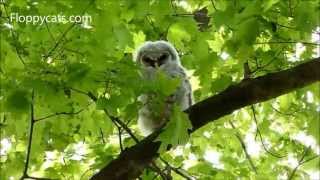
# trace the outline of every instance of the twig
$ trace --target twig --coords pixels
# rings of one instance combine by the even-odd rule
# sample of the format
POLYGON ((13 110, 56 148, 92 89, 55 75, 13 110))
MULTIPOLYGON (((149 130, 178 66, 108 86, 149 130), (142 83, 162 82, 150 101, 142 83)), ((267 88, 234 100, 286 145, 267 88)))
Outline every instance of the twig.
POLYGON ((36 122, 37 122, 50 118, 61 115, 74 115, 78 114, 82 112, 92 104, 91 102, 90 104, 88 104, 86 108, 81 109, 75 112, 57 112, 53 114, 45 116, 45 117, 40 118, 33 120, 36 122))
POLYGON ((97 99, 91 92, 87 92, 73 88, 69 88, 69 89, 78 93, 81 94, 88 96, 94 101, 97 101, 97 99))
POLYGON ((184 172, 181 171, 181 168, 177 168, 172 166, 165 160, 161 157, 160 156, 160 160, 167 166, 177 174, 184 178, 184 179, 189 180, 193 180, 194 177, 193 177, 189 175, 184 172))
MULTIPOLYGON (((269 151, 266 147, 263 141, 263 139, 260 130, 258 126, 258 122, 256 117, 256 113, 255 110, 254 105, 252 105, 250 106, 253 114, 253 118, 256 125, 256 129, 255 140, 258 135, 259 135, 260 140, 265 151, 272 155, 273 156, 279 158, 281 158, 281 156, 275 154, 269 151)), ((248 64, 248 62, 247 62, 243 64, 244 68, 244 81, 245 79, 249 79, 251 78, 250 76, 253 72, 252 73, 248 64)), ((238 138, 240 142, 243 142, 240 135, 238 134, 237 138, 238 138)), ((246 148, 245 145, 246 144, 241 143, 244 149, 246 148)), ((234 126, 230 120, 231 127, 232 126, 234 129, 234 126)), ((246 154, 247 155, 248 155, 246 150, 245 150, 246 154)), ((267 64, 272 63, 270 62, 266 64, 269 65, 267 64)), ((250 158, 249 163, 251 159, 252 158, 250 158)), ((255 169, 257 168, 252 168, 255 169)), ((254 165, 253 167, 255 167, 254 165)))
POLYGON ((149 15, 146 15, 146 19, 147 21, 155 32, 157 32, 157 29, 152 21, 152 20, 149 15))
POLYGON ((123 150, 122 138, 122 134, 121 127, 117 125, 116 125, 118 132, 119 144, 121 152, 123 152, 124 148, 123 150))
POLYGON ((57 179, 45 178, 35 177, 27 175, 26 177, 23 178, 38 180, 59 180, 57 179))
POLYGON ((303 161, 305 157, 308 153, 310 149, 310 145, 307 149, 306 147, 301 157, 297 166, 296 166, 288 177, 288 180, 291 180, 294 176, 299 167, 304 163, 314 159, 316 158, 312 158, 305 161, 303 161))
MULTIPOLYGON (((133 133, 126 125, 126 124, 122 122, 119 118, 111 115, 109 113, 105 108, 104 111, 106 114, 110 119, 116 126, 119 125, 131 136, 136 143, 139 143, 139 140, 138 139, 133 133)), ((99 99, 92 94, 94 93, 88 92, 84 92, 84 91, 73 88, 70 88, 70 90, 72 90, 81 94, 85 95, 89 97, 94 101, 96 102, 99 99)))
POLYGON ((244 74, 244 79, 250 79, 251 77, 252 72, 251 71, 249 66, 248 61, 243 64, 244 74))
POLYGON ((100 133, 103 145, 104 144, 106 144, 104 137, 104 134, 101 128, 98 129, 100 129, 100 133))
POLYGON ((148 167, 152 168, 150 169, 157 173, 161 176, 163 180, 170 180, 172 179, 170 174, 168 175, 163 172, 156 164, 154 161, 152 161, 150 166, 148 167))
POLYGON ((217 9, 215 5, 213 0, 210 0, 213 7, 217 12, 217 9))
POLYGON ((272 22, 279 26, 285 28, 293 30, 298 31, 296 28, 288 26, 281 24, 280 24, 276 22, 272 22))
POLYGON ((284 155, 279 155, 272 152, 267 148, 263 140, 263 139, 262 135, 258 126, 258 122, 257 121, 255 109, 253 105, 251 105, 251 109, 253 113, 253 118, 256 125, 256 136, 258 135, 263 148, 266 152, 273 156, 277 158, 282 158, 286 156, 284 155))
POLYGON ((139 143, 139 140, 138 139, 133 133, 127 125, 126 127, 126 123, 125 125, 118 117, 113 116, 108 113, 106 109, 104 109, 104 111, 111 120, 121 126, 121 128, 123 128, 133 139, 136 143, 139 143))
POLYGON ((172 16, 181 17, 192 17, 195 15, 192 13, 174 13, 176 14, 172 14, 172 16))
POLYGON ((291 0, 288 0, 289 12, 291 17, 293 17, 292 4, 291 0))
POLYGON ((273 56, 275 57, 274 59, 273 57, 270 61, 263 65, 261 65, 258 61, 256 57, 253 59, 255 59, 256 69, 251 71, 252 75, 253 74, 259 71, 263 71, 268 72, 268 70, 263 69, 265 68, 271 64, 278 59, 276 58, 282 54, 280 53, 283 53, 283 49, 285 48, 283 48, 273 56))
POLYGON ((26 162, 24 168, 23 174, 21 178, 23 180, 23 179, 28 177, 28 171, 27 173, 28 169, 29 163, 31 151, 32 140, 33 136, 34 124, 35 123, 34 118, 35 120, 34 115, 34 90, 32 90, 32 98, 30 108, 30 127, 29 136, 27 152, 26 158, 26 162))
POLYGON ((85 53, 75 50, 68 48, 65 47, 64 50, 67 51, 77 54, 78 54, 84 57, 85 55, 85 53))
POLYGON ((272 59, 268 62, 265 64, 261 66, 258 66, 255 70, 251 71, 251 74, 253 74, 260 70, 265 68, 271 64, 277 59, 275 58, 272 59))
POLYGON ((54 42, 56 41, 48 25, 47 21, 44 21, 44 23, 49 34, 51 38, 54 42))
POLYGON ((283 115, 290 116, 296 116, 293 114, 297 112, 290 113, 286 113, 282 112, 271 105, 271 108, 276 112, 283 115))
POLYGON ((231 121, 229 121, 230 124, 235 131, 235 135, 239 141, 243 150, 245 153, 246 157, 248 160, 251 167, 255 173, 256 175, 257 173, 257 169, 254 164, 251 157, 248 152, 245 144, 242 138, 241 137, 240 133, 237 130, 237 129, 231 121))
POLYGON ((292 44, 301 43, 305 45, 315 46, 319 46, 320 44, 316 43, 306 42, 297 42, 287 41, 283 41, 277 42, 272 41, 268 42, 259 42, 253 43, 257 45, 260 44, 292 44))
POLYGON ((257 131, 256 129, 255 140, 258 135, 260 131, 260 129, 258 127, 258 122, 256 116, 256 112, 254 106, 253 105, 249 107, 251 108, 253 114, 253 118, 256 125, 257 131))
MULTIPOLYGON (((47 58, 52 55, 52 54, 57 48, 63 40, 68 33, 68 32, 72 30, 75 25, 79 23, 75 22, 71 24, 60 36, 56 42, 46 55, 45 54, 44 58, 47 58)), ((96 0, 91 0, 91 2, 89 2, 89 3, 84 9, 81 14, 84 14, 94 2, 96 0)))
POLYGON ((87 169, 85 172, 83 172, 80 178, 80 180, 82 180, 89 171, 93 171, 95 169, 92 168, 87 169))
POLYGON ((75 22, 73 23, 71 23, 73 24, 69 26, 63 33, 64 34, 61 34, 59 38, 54 45, 44 57, 45 59, 52 55, 52 54, 57 48, 59 46, 63 39, 67 34, 77 23, 75 22))
POLYGON ((177 9, 174 3, 174 0, 170 0, 170 4, 174 12, 175 14, 177 10, 177 9))
POLYGON ((315 159, 319 157, 320 157, 319 155, 316 155, 312 157, 305 160, 301 162, 303 164, 315 159))

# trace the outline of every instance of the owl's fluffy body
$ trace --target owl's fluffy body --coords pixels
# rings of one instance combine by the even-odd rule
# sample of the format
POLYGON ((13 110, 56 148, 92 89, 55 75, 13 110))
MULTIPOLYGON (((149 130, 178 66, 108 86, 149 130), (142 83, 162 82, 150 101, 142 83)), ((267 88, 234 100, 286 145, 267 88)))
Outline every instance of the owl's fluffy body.
POLYGON ((160 118, 155 116, 154 113, 155 109, 153 107, 150 103, 152 100, 152 95, 148 94, 141 95, 139 98, 143 105, 139 111, 138 126, 142 133, 145 136, 150 134, 157 129, 163 126, 169 118, 174 103, 178 105, 183 111, 192 105, 192 92, 190 83, 188 79, 184 67, 180 64, 180 59, 177 52, 173 46, 169 43, 165 41, 158 41, 152 42, 148 41, 138 48, 135 54, 134 58, 136 62, 140 65, 143 71, 143 74, 146 80, 151 80, 155 78, 157 71, 161 71, 165 73, 168 77, 177 78, 181 79, 181 83, 175 92, 170 96, 166 98, 168 99, 164 102, 166 107, 165 106, 164 111, 159 113, 163 116, 160 118))

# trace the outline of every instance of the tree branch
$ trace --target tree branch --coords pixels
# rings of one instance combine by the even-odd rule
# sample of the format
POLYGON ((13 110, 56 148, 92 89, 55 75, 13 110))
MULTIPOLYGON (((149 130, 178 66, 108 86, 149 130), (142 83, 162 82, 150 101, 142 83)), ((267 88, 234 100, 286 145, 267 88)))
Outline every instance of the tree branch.
POLYGON ((21 178, 21 180, 25 179, 25 178, 29 177, 28 174, 28 169, 30 157, 31 151, 32 142, 34 126, 35 121, 34 120, 34 90, 32 90, 32 95, 30 107, 30 127, 28 143, 26 159, 26 162, 24 168, 23 174, 21 178))
MULTIPOLYGON (((237 84, 229 87, 225 90, 218 94, 195 104, 186 111, 193 126, 193 128, 190 133, 211 122, 231 113, 236 110, 256 103, 263 102, 306 86, 316 82, 320 81, 320 59, 319 57, 299 65, 293 68, 251 79, 244 80, 237 84)), ((135 145, 126 149, 120 154, 118 158, 112 161, 91 178, 93 180, 106 179, 133 179, 138 177, 147 166, 151 163, 154 158, 158 157, 158 149, 160 146, 161 142, 153 142, 161 131, 159 130, 152 134, 135 145)))
POLYGON ((52 180, 54 179, 29 176, 28 171, 29 164, 30 160, 32 145, 33 136, 34 130, 34 126, 37 121, 36 120, 34 111, 35 103, 35 93, 33 89, 32 91, 31 97, 30 112, 30 127, 28 140, 27 153, 26 158, 26 162, 25 164, 23 173, 20 179, 21 180, 27 179, 42 180, 52 180))
MULTIPOLYGON (((44 57, 44 59, 45 59, 51 56, 58 47, 63 41, 63 40, 67 35, 67 34, 79 23, 75 22, 71 24, 60 36, 53 46, 44 57)), ((81 13, 81 15, 82 15, 89 9, 92 4, 94 4, 95 0, 91 0, 88 4, 83 10, 81 13)))

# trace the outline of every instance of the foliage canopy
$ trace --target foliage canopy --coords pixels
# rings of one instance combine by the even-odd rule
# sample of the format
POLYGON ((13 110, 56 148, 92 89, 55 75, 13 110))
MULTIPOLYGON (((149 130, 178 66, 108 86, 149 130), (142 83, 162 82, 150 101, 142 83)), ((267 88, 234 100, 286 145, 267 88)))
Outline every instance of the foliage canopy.
MULTIPOLYGON (((141 105, 136 98, 143 93, 152 91, 165 97, 173 91, 177 85, 177 81, 160 78, 155 82, 142 81, 138 67, 132 60, 132 53, 143 41, 164 39, 172 42, 181 55, 182 63, 188 70, 193 85, 195 100, 200 101, 218 93, 233 84, 242 80, 244 74, 256 77, 292 67, 319 55, 320 31, 319 12, 320 6, 316 0, 185 0, 141 0, 137 1, 69 0, 44 1, 30 0, 6 0, 0 4, 1 55, 0 60, 1 102, 0 120, 1 140, 0 179, 36 177, 43 177, 63 179, 88 179, 99 169, 116 157, 125 148, 134 145, 135 141, 119 123, 115 123, 115 117, 131 129, 138 138, 142 139, 136 126, 137 112, 141 105), (80 23, 62 23, 26 24, 10 19, 12 12, 20 15, 45 16, 56 15, 75 16, 90 16, 92 21, 87 20, 80 23), (246 63, 250 70, 249 75, 243 71, 246 63)), ((319 176, 319 133, 320 89, 319 82, 271 100, 240 109, 194 132, 189 139, 184 132, 191 126, 186 121, 186 115, 177 109, 165 132, 158 137, 166 143, 176 145, 187 142, 167 152, 161 150, 161 160, 155 162, 161 170, 168 164, 184 174, 199 179, 234 179, 238 177, 246 179, 278 179, 289 178, 309 179, 319 176)), ((142 179, 153 179, 159 173, 148 168, 142 174, 142 179)), ((171 171, 174 179, 184 179, 175 171, 171 171)))

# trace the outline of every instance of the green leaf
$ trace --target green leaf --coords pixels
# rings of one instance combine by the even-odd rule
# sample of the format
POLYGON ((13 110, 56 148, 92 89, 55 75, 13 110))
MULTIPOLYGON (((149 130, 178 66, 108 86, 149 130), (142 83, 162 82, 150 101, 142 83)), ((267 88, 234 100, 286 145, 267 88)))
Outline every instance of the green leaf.
POLYGON ((254 43, 259 33, 259 24, 256 18, 251 18, 249 19, 244 21, 240 23, 236 30, 235 37, 236 40, 241 42, 245 45, 250 45, 254 43))
POLYGON ((173 24, 169 27, 167 37, 168 41, 172 42, 177 49, 185 50, 186 49, 185 47, 186 43, 190 42, 192 36, 190 35, 193 33, 197 31, 196 23, 192 20, 186 19, 185 21, 181 21, 173 24))
POLYGON ((132 35, 125 25, 121 24, 122 25, 119 25, 115 27, 114 28, 114 33, 116 38, 118 42, 119 48, 123 49, 127 46, 132 46, 132 35))
POLYGON ((281 0, 268 0, 264 1, 264 2, 262 6, 263 6, 263 9, 264 11, 268 11, 270 9, 280 1, 281 0))
POLYGON ((182 112, 181 111, 179 107, 175 105, 170 119, 168 123, 166 125, 163 132, 160 134, 156 141, 161 141, 162 143, 160 148, 160 152, 166 149, 168 145, 172 145, 174 147, 178 145, 182 145, 186 143, 189 139, 189 135, 188 130, 190 130, 192 127, 191 123, 186 114, 182 112))
POLYGON ((90 69, 87 64, 81 63, 73 63, 68 66, 67 73, 67 81, 70 83, 75 83, 81 81, 88 73, 90 69))
POLYGON ((302 1, 302 2, 298 4, 297 9, 293 12, 295 12, 295 16, 294 20, 298 29, 304 32, 308 32, 309 33, 320 23, 319 20, 318 15, 319 17, 319 7, 318 9, 315 1, 302 1))
POLYGON ((8 96, 6 100, 6 107, 7 107, 9 111, 18 112, 24 112, 29 110, 30 106, 30 98, 27 96, 31 96, 30 95, 27 91, 23 90, 13 90, 8 96))
POLYGON ((229 86, 232 82, 232 77, 225 75, 222 76, 217 79, 218 80, 213 81, 211 87, 214 92, 219 92, 223 90, 229 86))
POLYGON ((210 163, 206 162, 200 162, 198 163, 194 166, 190 168, 190 173, 195 174, 201 174, 206 175, 208 176, 206 177, 211 176, 211 177, 217 174, 217 170, 214 169, 210 163))

